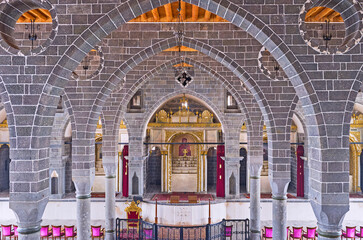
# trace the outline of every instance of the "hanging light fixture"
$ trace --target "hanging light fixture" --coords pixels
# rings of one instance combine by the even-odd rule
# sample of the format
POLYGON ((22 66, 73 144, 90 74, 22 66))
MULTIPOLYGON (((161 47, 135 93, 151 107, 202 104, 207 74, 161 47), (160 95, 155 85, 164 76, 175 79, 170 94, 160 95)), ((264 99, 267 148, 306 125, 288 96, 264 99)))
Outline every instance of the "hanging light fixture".
POLYGON ((276 76, 276 79, 278 77, 279 73, 280 67, 276 60, 274 60, 274 68, 276 76))
POLYGON ((85 77, 87 75, 87 71, 89 68, 90 63, 90 59, 89 59, 88 55, 83 59, 82 63, 83 61, 83 66, 82 66, 85 72, 85 77))
POLYGON ((190 76, 185 67, 185 62, 181 54, 182 40, 184 36, 184 26, 182 17, 181 12, 181 0, 179 0, 178 3, 178 17, 179 19, 177 31, 175 33, 177 38, 178 44, 178 55, 180 64, 178 68, 178 72, 176 80, 184 87, 188 86, 188 85, 192 80, 191 76, 190 76))
POLYGON ((330 20, 328 19, 326 20, 325 21, 325 33, 323 35, 323 39, 326 43, 326 50, 328 50, 328 43, 331 39, 332 41, 332 34, 330 32, 330 28, 329 23, 330 25, 330 20))
POLYGON ((30 23, 30 32, 28 37, 32 44, 32 50, 34 46, 34 41, 38 40, 37 39, 37 34, 35 32, 35 26, 34 28, 35 22, 35 18, 33 21, 31 18, 30 23))

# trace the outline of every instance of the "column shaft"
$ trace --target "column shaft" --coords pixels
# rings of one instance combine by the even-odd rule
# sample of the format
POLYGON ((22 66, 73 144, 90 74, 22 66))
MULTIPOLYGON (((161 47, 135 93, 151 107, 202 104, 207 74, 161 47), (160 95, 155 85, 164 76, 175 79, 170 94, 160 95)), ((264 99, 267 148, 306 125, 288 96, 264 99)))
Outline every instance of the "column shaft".
POLYGON ((273 219, 272 217, 273 225, 273 240, 286 240, 287 238, 287 228, 286 224, 287 220, 287 202, 285 197, 277 198, 279 197, 273 197, 273 219))
POLYGON ((251 240, 260 240, 261 236, 261 233, 260 228, 261 230, 260 221, 261 208, 260 203, 260 177, 258 176, 251 176, 250 179, 250 218, 251 240))
POLYGON ((105 208, 105 214, 106 236, 106 240, 113 240, 115 236, 115 177, 113 176, 106 176, 106 187, 105 208))
POLYGON ((77 239, 83 240, 90 239, 91 233, 91 229, 90 210, 91 212, 90 205, 90 197, 89 195, 87 196, 77 196, 77 239))

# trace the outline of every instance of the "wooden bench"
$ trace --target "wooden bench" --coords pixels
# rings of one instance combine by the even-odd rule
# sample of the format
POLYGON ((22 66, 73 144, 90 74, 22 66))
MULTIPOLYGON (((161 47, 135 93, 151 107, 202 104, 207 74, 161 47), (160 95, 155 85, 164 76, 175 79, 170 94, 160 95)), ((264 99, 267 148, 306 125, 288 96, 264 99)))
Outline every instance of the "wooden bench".
POLYGON ((188 195, 188 203, 198 203, 199 201, 196 195, 188 195))
POLYGON ((169 202, 172 203, 179 203, 180 201, 180 197, 175 195, 171 195, 170 198, 169 202))

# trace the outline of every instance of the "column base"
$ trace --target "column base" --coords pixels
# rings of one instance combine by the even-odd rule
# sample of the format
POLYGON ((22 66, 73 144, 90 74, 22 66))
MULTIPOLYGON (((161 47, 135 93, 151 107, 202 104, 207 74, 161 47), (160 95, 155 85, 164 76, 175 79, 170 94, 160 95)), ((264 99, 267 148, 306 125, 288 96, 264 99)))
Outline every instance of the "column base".
POLYGON ((18 230, 19 236, 18 234, 18 239, 21 240, 39 240, 40 238, 40 225, 36 227, 27 228, 23 228, 19 227, 18 230))

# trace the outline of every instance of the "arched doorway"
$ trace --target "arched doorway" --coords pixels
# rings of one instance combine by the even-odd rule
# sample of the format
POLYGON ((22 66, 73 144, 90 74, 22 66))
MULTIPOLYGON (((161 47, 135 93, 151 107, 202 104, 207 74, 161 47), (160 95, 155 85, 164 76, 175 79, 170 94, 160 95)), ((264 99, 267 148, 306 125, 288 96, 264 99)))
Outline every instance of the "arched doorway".
POLYGON ((10 163, 9 152, 10 149, 8 145, 7 144, 3 144, 0 148, 0 191, 7 191, 9 188, 10 181, 9 180, 9 167, 10 163))
POLYGON ((246 148, 242 147, 241 149, 240 147, 240 157, 244 157, 243 158, 240 162, 240 192, 242 193, 247 191, 246 185, 247 167, 247 152, 246 148))
POLYGON ((153 147, 148 158, 146 166, 146 191, 155 193, 156 192, 160 192, 161 186, 161 161, 162 157, 161 156, 161 151, 159 147, 153 147))

